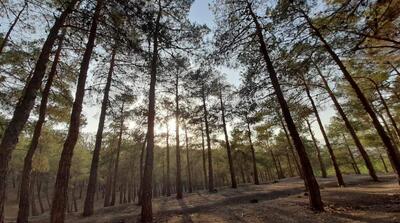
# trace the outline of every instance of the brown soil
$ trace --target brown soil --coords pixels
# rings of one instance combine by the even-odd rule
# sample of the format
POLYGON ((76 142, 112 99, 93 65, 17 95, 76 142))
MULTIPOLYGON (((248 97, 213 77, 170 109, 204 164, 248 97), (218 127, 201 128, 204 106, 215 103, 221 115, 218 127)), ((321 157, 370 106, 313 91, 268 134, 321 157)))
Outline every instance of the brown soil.
MULTIPOLYGON (((344 176, 348 186, 344 188, 337 188, 334 178, 319 179, 321 190, 326 211, 322 213, 313 213, 308 206, 308 199, 301 180, 297 178, 286 179, 276 183, 257 185, 243 185, 237 190, 227 188, 221 189, 216 193, 212 194, 205 192, 186 194, 183 200, 177 201, 174 197, 154 199, 153 204, 156 222, 237 222, 256 223, 261 222, 282 223, 302 222, 306 223, 339 222, 366 222, 371 223, 400 222, 400 188, 394 176, 381 176, 381 183, 371 182, 367 176, 344 176)), ((83 218, 78 213, 69 215, 67 221, 72 223, 115 222, 136 222, 140 213, 140 207, 130 204, 97 209, 94 216, 87 218, 83 218)), ((41 216, 32 218, 31 222, 48 222, 48 213, 41 216)))

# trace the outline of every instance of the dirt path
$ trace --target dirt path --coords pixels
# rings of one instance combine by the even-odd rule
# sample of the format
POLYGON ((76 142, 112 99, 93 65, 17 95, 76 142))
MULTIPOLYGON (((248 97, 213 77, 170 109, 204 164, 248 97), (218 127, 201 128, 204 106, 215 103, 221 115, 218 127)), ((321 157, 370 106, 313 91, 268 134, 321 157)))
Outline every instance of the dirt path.
MULTIPOLYGON (((254 185, 244 185, 236 190, 226 188, 222 189, 217 193, 211 194, 204 192, 189 194, 183 200, 177 201, 174 197, 154 199, 155 222, 243 222, 247 223, 269 222, 273 223, 294 222, 316 223, 327 222, 366 222, 370 223, 391 222, 400 222, 400 189, 393 176, 381 177, 382 181, 378 183, 372 182, 365 176, 346 176, 345 179, 349 187, 344 188, 337 188, 334 178, 319 179, 323 198, 326 208, 326 212, 317 214, 312 212, 308 207, 308 197, 304 192, 302 180, 296 178, 286 179, 274 184, 254 185)), ((136 222, 141 210, 138 206, 131 204, 98 209, 94 216, 89 218, 83 218, 78 214, 68 215, 68 222, 75 223, 112 222, 136 222)), ((33 219, 33 222, 47 222, 48 216, 44 215, 33 219)))

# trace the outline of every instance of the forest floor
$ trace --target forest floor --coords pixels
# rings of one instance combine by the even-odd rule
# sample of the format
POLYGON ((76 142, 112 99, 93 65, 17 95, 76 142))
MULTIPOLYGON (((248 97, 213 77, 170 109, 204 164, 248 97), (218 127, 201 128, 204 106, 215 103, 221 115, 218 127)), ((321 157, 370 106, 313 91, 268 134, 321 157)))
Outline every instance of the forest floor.
MULTIPOLYGON (((340 188, 336 186, 335 178, 318 178, 326 211, 322 213, 315 213, 308 208, 308 195, 304 192, 303 181, 298 178, 291 178, 278 181, 280 182, 258 185, 241 185, 237 190, 226 188, 221 189, 216 193, 198 192, 190 194, 184 194, 184 199, 179 201, 171 197, 158 198, 153 200, 153 208, 156 222, 237 222, 256 223, 260 222, 283 223, 300 222, 304 223, 341 222, 366 222, 371 223, 400 222, 400 188, 394 176, 380 176, 381 182, 373 182, 366 176, 358 176, 350 175, 344 177, 348 187, 340 188)), ((140 213, 140 207, 133 204, 127 204, 118 206, 97 209, 93 217, 83 218, 78 213, 68 215, 67 222, 79 223, 108 222, 112 223, 127 222, 136 222, 140 213)), ((34 223, 48 222, 48 213, 43 215, 29 219, 34 223)))

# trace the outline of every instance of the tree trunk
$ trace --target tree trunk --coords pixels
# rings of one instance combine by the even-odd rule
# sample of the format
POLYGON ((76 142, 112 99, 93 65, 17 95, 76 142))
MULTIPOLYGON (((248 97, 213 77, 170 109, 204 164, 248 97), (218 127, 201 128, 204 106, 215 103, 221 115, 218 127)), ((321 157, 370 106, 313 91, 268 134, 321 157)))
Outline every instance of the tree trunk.
POLYGON ((273 149, 269 149, 273 163, 277 174, 278 179, 280 179, 284 178, 283 174, 280 170, 278 166, 278 165, 275 155, 272 150, 273 149))
POLYGON ((319 39, 323 44, 325 48, 339 67, 343 74, 345 78, 353 89, 362 104, 364 108, 371 118, 374 126, 381 138, 395 167, 397 175, 400 181, 400 161, 396 152, 396 150, 390 139, 390 138, 379 121, 376 114, 373 110, 369 102, 358 85, 353 78, 339 57, 334 51, 319 31, 319 29, 315 27, 310 18, 303 11, 303 15, 306 19, 310 27, 314 32, 313 32, 319 39))
POLYGON ((187 128, 185 124, 185 138, 186 150, 187 166, 188 185, 188 192, 191 193, 193 192, 192 181, 191 169, 190 165, 190 161, 189 146, 189 141, 188 139, 187 128))
POLYGON ((387 166, 383 157, 381 153, 380 155, 380 159, 384 167, 385 172, 388 173, 389 172, 387 166))
POLYGON ((361 173, 356 161, 352 152, 346 138, 344 134, 343 133, 344 142, 345 140, 345 145, 349 153, 350 157, 352 161, 352 164, 356 174, 361 174, 361 173))
POLYGON ((109 94, 111 86, 113 71, 114 71, 116 51, 115 47, 114 47, 111 54, 110 66, 109 68, 106 85, 104 91, 103 98, 98 126, 96 137, 95 146, 93 153, 89 178, 84 206, 83 216, 92 216, 94 209, 94 199, 96 190, 98 166, 102 141, 103 135, 104 125, 107 112, 107 109, 109 101, 109 94))
POLYGON ((206 159, 205 144, 204 133, 203 122, 201 122, 201 131, 202 147, 202 162, 203 166, 204 182, 204 189, 207 189, 207 182, 208 182, 207 178, 207 174, 206 159))
POLYGON ((41 214, 43 214, 45 210, 44 209, 43 203, 41 198, 42 182, 39 177, 40 176, 39 174, 36 181, 37 185, 37 192, 38 200, 41 212, 41 214))
POLYGON ((356 133, 347 116, 336 98, 336 97, 330 87, 326 79, 319 68, 316 64, 314 64, 316 68, 317 72, 321 78, 328 93, 336 108, 336 109, 341 116, 344 122, 347 129, 352 137, 355 144, 362 157, 369 172, 369 174, 374 181, 378 181, 378 176, 377 178, 376 172, 370 159, 366 151, 362 145, 356 133))
POLYGON ((322 177, 324 178, 328 177, 327 176, 326 168, 321 155, 321 152, 316 139, 312 130, 312 128, 310 123, 307 118, 306 121, 313 143, 316 150, 318 160, 320 165, 321 173, 322 177))
POLYGON ((39 215, 36 205, 35 192, 35 188, 36 174, 32 174, 30 185, 30 190, 29 188, 30 197, 28 202, 32 203, 31 204, 31 212, 32 216, 36 216, 39 215))
POLYGON ((111 206, 110 205, 111 196, 112 184, 112 167, 113 161, 111 156, 110 162, 109 160, 108 172, 105 191, 104 206, 105 207, 111 206))
POLYGON ((327 148, 331 158, 332 164, 333 164, 337 180, 338 186, 343 187, 345 186, 345 184, 338 164, 336 160, 336 157, 334 153, 331 145, 328 138, 321 120, 316 106, 312 97, 308 86, 306 82, 304 80, 304 84, 307 95, 310 101, 319 126, 320 130, 322 134, 327 148))
POLYGON ((15 26, 19 20, 21 15, 26 8, 27 8, 28 4, 26 1, 24 5, 15 18, 13 22, 9 28, 0 45, 0 55, 1 55, 7 43, 11 33, 13 30, 15 26))
POLYGON ((42 129, 45 122, 46 116, 47 105, 50 92, 54 78, 57 72, 57 66, 58 66, 65 34, 65 28, 61 36, 60 36, 57 50, 55 54, 53 63, 50 71, 48 75, 48 78, 43 91, 39 109, 39 117, 36 123, 34 131, 28 151, 25 157, 24 162, 23 170, 21 174, 20 194, 19 201, 19 207, 17 219, 17 223, 28 222, 29 210, 29 185, 30 177, 32 169, 32 160, 38 145, 42 129))
POLYGON ((269 56, 266 44, 264 38, 263 33, 263 29, 260 24, 257 17, 254 13, 251 5, 248 1, 248 9, 251 17, 256 26, 256 34, 258 37, 260 48, 261 53, 266 63, 268 72, 270 78, 283 114, 285 120, 289 131, 294 143, 294 145, 298 153, 302 167, 305 183, 309 191, 309 196, 310 204, 311 208, 317 211, 324 211, 323 204, 321 198, 319 186, 315 178, 310 161, 309 160, 306 151, 291 115, 289 108, 282 92, 276 72, 272 62, 269 56))
POLYGON ((285 125, 280 113, 277 110, 277 113, 278 115, 283 129, 287 140, 290 147, 290 152, 291 152, 293 157, 294 157, 295 162, 298 173, 301 178, 304 178, 301 170, 300 165, 298 161, 298 159, 295 153, 295 150, 291 140, 288 132, 285 125))
POLYGON ((151 76, 149 94, 148 121, 147 141, 146 155, 146 159, 144 169, 143 179, 142 196, 142 200, 141 221, 146 223, 153 221, 152 206, 152 181, 153 175, 154 135, 155 108, 155 100, 156 102, 155 93, 155 89, 157 77, 158 59, 158 37, 160 30, 160 21, 162 14, 161 4, 159 6, 157 18, 155 22, 155 28, 153 36, 153 49, 152 58, 150 66, 150 72, 151 76))
POLYGON ((181 176, 181 158, 180 141, 179 130, 180 122, 180 118, 179 97, 179 74, 176 74, 175 89, 175 103, 176 108, 175 112, 176 126, 176 131, 175 129, 176 135, 176 185, 176 199, 182 199, 183 197, 183 188, 181 176))
POLYGON ((226 125, 225 112, 225 106, 223 101, 222 92, 222 87, 220 87, 219 91, 219 95, 221 110, 221 117, 222 121, 226 147, 228 160, 230 174, 231 180, 231 187, 233 188, 237 188, 237 185, 235 173, 231 152, 231 147, 230 145, 228 133, 226 125))
POLYGON ((213 171, 212 158, 211 143, 209 127, 208 118, 208 113, 206 101, 205 88, 203 83, 202 90, 202 97, 204 117, 206 138, 207 140, 207 146, 208 166, 208 188, 209 192, 214 192, 214 180, 213 171))
POLYGON ((246 117, 247 131, 248 139, 249 141, 252 158, 253 170, 254 183, 255 185, 259 185, 260 184, 259 182, 257 166, 257 162, 256 159, 254 146, 252 140, 250 124, 249 120, 246 113, 245 119, 246 117))
POLYGON ((58 171, 56 179, 55 187, 52 205, 50 222, 53 223, 60 222, 64 222, 65 216, 65 211, 68 194, 68 186, 70 174, 70 167, 74 148, 78 139, 80 124, 83 100, 85 93, 85 86, 91 57, 95 44, 98 21, 104 0, 98 0, 92 22, 88 40, 81 64, 80 72, 78 78, 78 82, 76 90, 75 100, 72 109, 70 124, 66 140, 65 141, 60 159, 58 171))
POLYGON ((4 131, 0 146, 0 179, 2 179, 0 182, 0 222, 4 222, 4 206, 6 199, 6 187, 8 168, 9 161, 10 161, 12 152, 17 144, 19 135, 24 127, 28 119, 36 98, 37 92, 41 85, 43 77, 46 71, 47 66, 52 48, 55 42, 58 37, 58 33, 67 17, 73 10, 78 0, 72 0, 67 7, 56 20, 53 26, 50 30, 36 64, 35 68, 29 81, 25 87, 24 94, 20 97, 10 121, 4 131))
POLYGON ((292 168, 292 164, 291 164, 289 152, 286 152, 286 155, 289 169, 290 177, 294 177, 294 172, 292 168))
POLYGON ((139 176, 140 174, 139 178, 140 182, 139 180, 138 198, 138 205, 141 205, 142 199, 141 199, 143 183, 143 169, 144 165, 143 164, 144 160, 144 156, 147 143, 147 131, 145 137, 141 150, 140 159, 139 176))
POLYGON ((166 185, 166 194, 167 196, 171 196, 171 192, 170 175, 170 155, 169 138, 169 132, 168 123, 167 125, 167 135, 166 139, 167 151, 166 157, 167 161, 166 185))
POLYGON ((115 164, 113 177, 114 177, 113 181, 112 192, 112 196, 110 205, 113 206, 115 205, 116 199, 116 187, 118 179, 118 172, 120 153, 122 140, 124 124, 124 107, 125 103, 123 100, 120 112, 121 117, 120 120, 120 126, 118 137, 117 149, 116 154, 115 164))

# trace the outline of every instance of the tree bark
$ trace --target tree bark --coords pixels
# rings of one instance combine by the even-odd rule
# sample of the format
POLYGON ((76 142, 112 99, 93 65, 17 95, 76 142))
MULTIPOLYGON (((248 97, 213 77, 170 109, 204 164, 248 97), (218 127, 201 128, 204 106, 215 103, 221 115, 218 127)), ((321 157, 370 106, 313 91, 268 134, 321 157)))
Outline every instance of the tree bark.
POLYGON ((376 172, 372 163, 367 153, 357 135, 355 130, 351 124, 347 116, 336 98, 336 97, 330 87, 326 79, 319 68, 316 64, 314 64, 316 68, 317 72, 321 78, 327 91, 336 108, 336 109, 341 116, 344 122, 347 129, 352 137, 353 140, 358 150, 363 158, 365 164, 369 172, 369 174, 374 181, 378 181, 378 176, 377 178, 376 172))
POLYGON ((187 166, 188 183, 188 192, 191 193, 193 192, 192 181, 191 171, 190 162, 189 145, 188 135, 187 132, 187 128, 185 124, 185 138, 186 150, 187 166))
POLYGON ((40 209, 41 213, 42 214, 43 214, 45 210, 44 209, 43 203, 41 198, 42 182, 40 179, 40 174, 38 174, 36 182, 37 183, 36 187, 37 185, 37 195, 40 209))
POLYGON ((103 99, 102 103, 100 116, 96 136, 95 147, 93 153, 89 178, 84 206, 83 216, 89 216, 93 215, 94 207, 94 202, 95 194, 97 186, 97 178, 98 166, 100 154, 102 143, 103 134, 105 119, 106 119, 107 111, 109 100, 109 94, 111 86, 113 71, 114 71, 116 51, 115 47, 114 47, 111 54, 110 66, 108 72, 106 85, 104 90, 103 99))
POLYGON ((219 95, 221 110, 221 117, 222 121, 226 147, 228 160, 229 167, 231 180, 231 187, 233 188, 237 188, 237 185, 235 173, 231 152, 231 147, 230 145, 228 133, 226 125, 225 112, 225 106, 223 101, 222 92, 222 87, 220 87, 219 91, 219 95))
POLYGON ((202 98, 203 106, 202 104, 203 109, 205 126, 206 129, 205 130, 207 142, 207 146, 208 166, 208 188, 209 192, 214 192, 214 180, 213 171, 212 158, 211 143, 209 127, 208 118, 208 113, 206 101, 205 88, 204 84, 203 83, 202 90, 202 98))
POLYGON ((24 93, 19 99, 11 119, 4 131, 0 146, 0 179, 2 179, 0 182, 0 222, 4 222, 4 206, 6 199, 6 187, 8 168, 9 161, 10 161, 12 152, 18 142, 18 138, 28 119, 36 98, 37 93, 41 85, 44 74, 45 74, 52 48, 58 36, 58 33, 67 17, 73 10, 78 0, 71 0, 67 7, 56 20, 53 26, 50 30, 46 40, 43 45, 42 49, 31 77, 25 87, 24 93))
POLYGON ((179 96, 179 75, 177 72, 176 76, 175 85, 175 107, 176 105, 175 113, 175 117, 176 121, 175 122, 176 126, 175 130, 176 136, 176 184, 176 199, 182 199, 183 197, 183 188, 181 176, 181 160, 180 139, 179 132, 180 121, 180 117, 179 96))
POLYGON ((28 202, 32 203, 31 204, 31 212, 32 216, 38 216, 39 214, 36 205, 35 192, 35 188, 36 174, 32 174, 30 185, 30 197, 28 202))
POLYGON ((80 72, 78 78, 78 82, 76 90, 75 99, 72 109, 69 130, 65 141, 60 159, 58 171, 56 179, 55 187, 52 205, 50 223, 56 223, 64 222, 65 216, 65 210, 67 202, 68 192, 68 186, 70 175, 70 169, 74 148, 78 139, 83 101, 85 93, 85 86, 91 57, 95 44, 98 21, 104 0, 98 0, 97 3, 91 26, 88 40, 81 64, 80 72))
POLYGON ((350 157, 352 161, 352 164, 354 168, 356 174, 361 174, 361 173, 356 161, 352 152, 346 138, 344 134, 343 133, 344 142, 345 140, 345 145, 349 153, 350 157))
POLYGON ((320 165, 321 173, 322 177, 324 178, 328 177, 327 176, 326 168, 321 155, 321 152, 316 139, 312 130, 312 128, 310 123, 307 118, 306 121, 313 143, 316 150, 318 160, 320 165))
POLYGON ((388 173, 389 172, 387 166, 383 157, 381 153, 380 155, 380 159, 384 167, 385 172, 388 173))
POLYGON ((337 180, 338 186, 343 187, 345 186, 345 184, 338 164, 336 160, 336 157, 334 153, 331 145, 328 138, 321 120, 316 106, 314 101, 311 95, 309 87, 305 81, 304 80, 304 84, 307 95, 310 101, 319 126, 320 130, 322 134, 327 148, 331 158, 332 164, 333 164, 337 180))
POLYGON ((339 67, 343 74, 345 78, 353 89, 359 99, 365 110, 369 115, 373 123, 373 124, 382 140, 387 150, 391 160, 392 160, 399 180, 400 180, 400 161, 395 148, 390 139, 390 138, 379 121, 376 114, 373 110, 368 100, 365 96, 362 91, 349 72, 339 57, 334 51, 329 44, 322 35, 317 27, 315 27, 311 20, 305 12, 302 12, 303 15, 311 29, 313 30, 315 35, 319 38, 325 48, 335 62, 339 67))
POLYGON ((121 115, 120 122, 120 126, 118 137, 117 149, 116 154, 115 164, 114 168, 114 172, 113 177, 114 177, 113 181, 112 192, 112 196, 110 205, 113 206, 115 205, 116 199, 116 187, 118 179, 118 174, 119 162, 121 146, 123 133, 124 123, 124 109, 125 101, 123 101, 121 106, 120 115, 121 115))
POLYGON ((160 29, 160 23, 162 12, 161 4, 159 1, 159 5, 158 14, 155 23, 155 29, 153 35, 153 50, 151 62, 150 67, 150 72, 151 76, 149 94, 148 121, 147 141, 146 155, 146 159, 144 169, 143 179, 142 196, 142 200, 141 221, 147 223, 153 221, 152 206, 152 180, 153 176, 154 142, 154 132, 155 110, 155 89, 157 77, 158 59, 158 46, 159 42, 158 41, 160 29))
POLYGON ((38 146, 42 128, 45 122, 46 116, 47 104, 54 78, 57 72, 57 67, 59 63, 62 47, 63 42, 65 35, 65 28, 62 34, 59 39, 58 46, 57 50, 55 54, 53 63, 46 82, 45 87, 43 91, 39 109, 39 117, 36 123, 34 131, 28 151, 24 159, 24 163, 23 170, 21 174, 20 194, 19 201, 19 207, 17 219, 18 223, 28 222, 29 212, 29 184, 31 175, 32 167, 32 160, 38 146))
POLYGON ((169 132, 168 123, 167 125, 167 134, 166 138, 167 150, 166 158, 167 160, 166 183, 166 194, 167 196, 171 196, 171 191, 170 174, 170 155, 169 138, 169 132))
POLYGON ((311 208, 317 211, 324 211, 323 204, 321 198, 319 186, 315 178, 310 161, 309 160, 303 143, 297 130, 281 88, 280 86, 278 77, 272 62, 269 56, 266 44, 264 38, 263 33, 263 29, 260 24, 257 17, 253 11, 251 4, 248 1, 248 9, 251 17, 256 27, 256 34, 258 38, 260 46, 260 50, 263 57, 266 63, 267 68, 268 72, 270 78, 283 114, 285 120, 290 133, 299 156, 304 176, 305 183, 309 191, 309 196, 310 204, 311 208))
POLYGON ((204 130, 203 126, 203 122, 201 122, 201 131, 202 147, 202 162, 203 166, 204 182, 204 189, 207 189, 208 183, 207 185, 208 180, 207 175, 206 158, 205 145, 204 130))
POLYGON ((246 113, 245 119, 246 117, 247 131, 248 139, 249 141, 252 158, 253 170, 253 176, 255 186, 260 184, 259 182, 258 173, 256 157, 255 152, 254 146, 252 140, 250 124, 250 122, 246 113))

